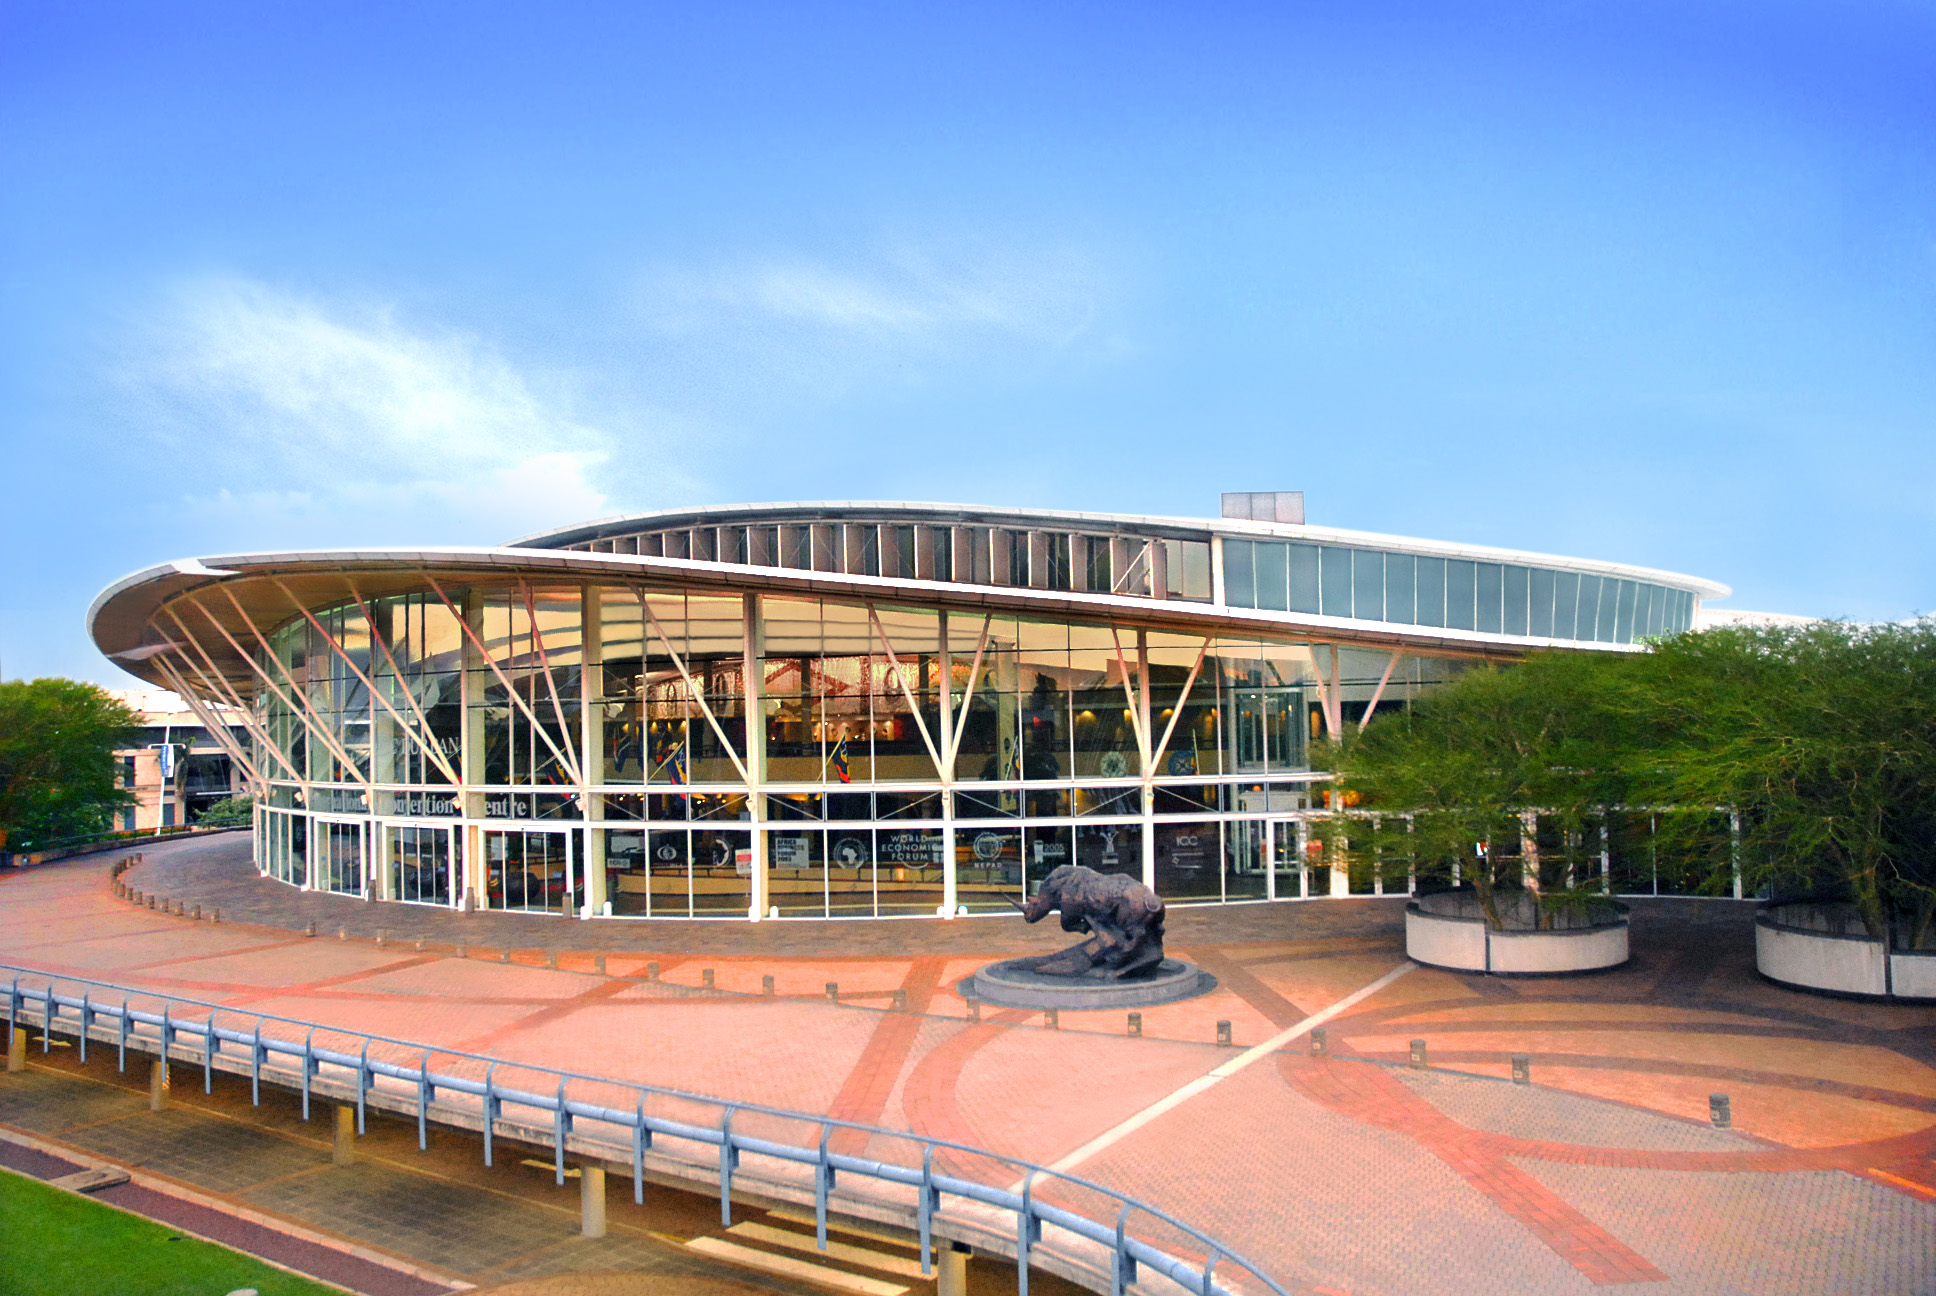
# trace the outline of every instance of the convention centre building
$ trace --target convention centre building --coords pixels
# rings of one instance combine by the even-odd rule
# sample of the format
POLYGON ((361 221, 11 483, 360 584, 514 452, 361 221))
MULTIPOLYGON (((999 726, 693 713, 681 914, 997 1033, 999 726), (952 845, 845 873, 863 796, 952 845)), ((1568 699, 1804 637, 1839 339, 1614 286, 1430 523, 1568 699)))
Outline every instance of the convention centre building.
POLYGON ((287 885, 393 902, 615 918, 831 918, 1002 913, 1063 862, 1138 876, 1171 903, 1279 900, 1384 888, 1319 866, 1308 824, 1323 802, 1310 744, 1399 707, 1468 666, 1545 647, 1621 652, 1694 625, 1702 602, 1729 592, 1711 581, 1631 566, 1305 526, 1300 493, 1231 494, 1217 520, 902 503, 811 503, 682 509, 573 526, 494 547, 265 553, 173 562, 131 575, 100 594, 89 613, 91 635, 106 656, 193 706, 254 793, 257 867, 287 885))

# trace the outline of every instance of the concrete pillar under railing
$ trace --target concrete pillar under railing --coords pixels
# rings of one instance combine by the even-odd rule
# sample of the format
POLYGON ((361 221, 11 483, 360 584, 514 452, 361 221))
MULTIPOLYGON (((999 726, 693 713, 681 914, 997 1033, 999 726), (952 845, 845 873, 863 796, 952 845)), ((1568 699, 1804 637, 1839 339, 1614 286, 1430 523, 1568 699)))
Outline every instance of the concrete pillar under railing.
POLYGON ((334 1108, 333 1127, 332 1164, 340 1167, 354 1164, 355 1158, 356 1116, 355 1107, 348 1105, 338 1105, 334 1108))
POLYGON ((15 1073, 24 1070, 26 1053, 26 1031, 16 1026, 10 1030, 7 1053, 6 1072, 15 1073))
POLYGON ((587 1164, 581 1168, 581 1234, 589 1239, 606 1236, 606 1170, 601 1166, 587 1164))
POLYGON ((972 1253, 968 1247, 958 1242, 951 1242, 941 1249, 936 1257, 937 1281, 937 1296, 967 1296, 967 1263, 972 1253))
POLYGON ((168 1065, 165 1057, 158 1057, 150 1064, 149 1103, 151 1112, 159 1112, 166 1109, 169 1088, 168 1065))

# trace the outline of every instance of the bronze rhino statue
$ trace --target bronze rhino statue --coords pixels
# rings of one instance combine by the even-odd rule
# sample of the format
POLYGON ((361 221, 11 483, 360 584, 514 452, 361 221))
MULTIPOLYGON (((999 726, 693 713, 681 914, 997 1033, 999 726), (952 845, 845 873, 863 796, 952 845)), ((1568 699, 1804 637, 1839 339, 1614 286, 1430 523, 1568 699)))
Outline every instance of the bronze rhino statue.
POLYGON ((1039 974, 1072 977, 1086 976, 1114 980, 1151 974, 1162 964, 1165 904, 1150 888, 1127 876, 1101 873, 1082 865, 1063 865, 1054 869, 1022 910, 1026 921, 1034 924, 1058 909, 1064 931, 1090 933, 1089 939, 1060 953, 1016 962, 1039 974))

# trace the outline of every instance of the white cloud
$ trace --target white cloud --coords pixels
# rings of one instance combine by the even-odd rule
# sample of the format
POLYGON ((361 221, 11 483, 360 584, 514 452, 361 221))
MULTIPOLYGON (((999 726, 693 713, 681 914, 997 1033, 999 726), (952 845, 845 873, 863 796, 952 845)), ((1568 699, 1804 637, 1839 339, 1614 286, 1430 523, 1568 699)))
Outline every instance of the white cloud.
POLYGON ((320 519, 343 514, 413 519, 410 533, 456 512, 478 516, 486 533, 501 538, 540 526, 597 516, 610 510, 599 470, 609 457, 610 436, 574 418, 562 391, 540 394, 533 380, 474 337, 405 328, 388 308, 334 308, 245 279, 209 279, 186 285, 153 330, 130 377, 173 414, 180 446, 205 456, 212 470, 200 477, 221 487, 192 496, 194 503, 211 511, 320 519))
POLYGON ((1077 250, 964 247, 940 253, 905 246, 844 261, 781 255, 745 257, 704 269, 667 269, 647 278, 643 308, 649 325, 671 347, 684 343, 704 351, 708 369, 744 375, 749 369, 818 387, 839 386, 886 369, 913 380, 951 369, 971 369, 979 375, 1120 355, 1121 339, 1102 336, 1101 324, 1114 293, 1097 259, 1077 250))

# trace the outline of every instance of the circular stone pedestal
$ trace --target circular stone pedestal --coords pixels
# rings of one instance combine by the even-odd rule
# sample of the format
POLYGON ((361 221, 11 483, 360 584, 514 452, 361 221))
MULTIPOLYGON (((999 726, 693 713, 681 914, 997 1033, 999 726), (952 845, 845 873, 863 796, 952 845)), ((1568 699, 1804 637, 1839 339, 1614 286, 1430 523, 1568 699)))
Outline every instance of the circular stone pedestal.
POLYGON ((1003 1007, 1084 1011, 1139 1008, 1183 1000, 1216 988, 1216 978, 1194 965, 1166 958, 1152 974, 1125 980, 1112 979, 1100 973, 1072 976, 1046 975, 1021 966, 1032 960, 1009 960, 990 964, 959 983, 958 990, 964 997, 1003 1007))

